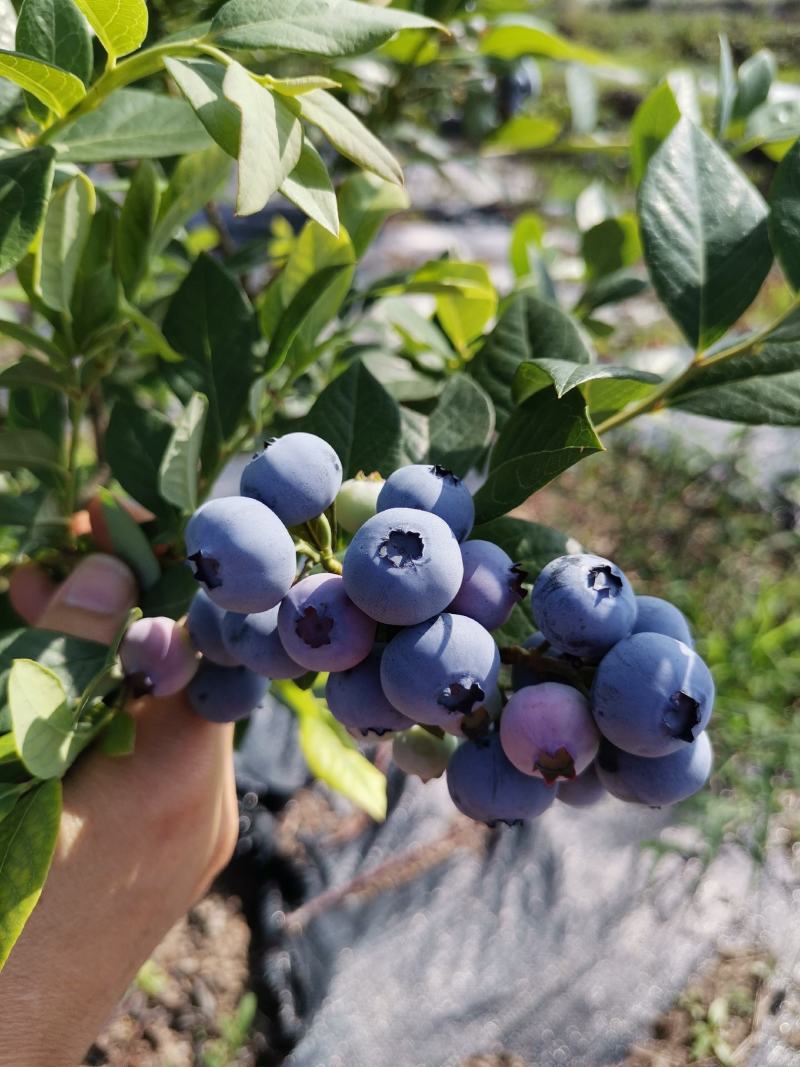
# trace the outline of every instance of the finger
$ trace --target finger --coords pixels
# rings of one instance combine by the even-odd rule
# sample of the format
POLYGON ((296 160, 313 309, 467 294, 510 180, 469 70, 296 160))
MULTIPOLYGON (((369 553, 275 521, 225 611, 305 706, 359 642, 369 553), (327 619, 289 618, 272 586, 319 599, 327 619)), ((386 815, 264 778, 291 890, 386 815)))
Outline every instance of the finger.
POLYGON ((84 559, 54 593, 36 624, 41 628, 49 629, 107 644, 111 641, 137 599, 136 581, 131 571, 121 560, 109 555, 95 554, 84 559))
POLYGON ((47 607, 56 590, 56 584, 40 566, 34 563, 25 563, 16 568, 9 579, 9 598, 14 609, 23 620, 31 625, 35 625, 47 607))

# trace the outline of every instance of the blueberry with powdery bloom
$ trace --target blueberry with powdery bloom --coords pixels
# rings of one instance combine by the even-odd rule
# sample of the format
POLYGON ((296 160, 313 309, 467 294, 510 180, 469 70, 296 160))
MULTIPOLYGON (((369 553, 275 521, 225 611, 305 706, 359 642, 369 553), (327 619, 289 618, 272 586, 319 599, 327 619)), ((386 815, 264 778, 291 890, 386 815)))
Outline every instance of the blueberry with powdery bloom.
POLYGON ((446 468, 439 465, 415 464, 400 468, 389 476, 377 499, 378 512, 396 508, 406 508, 417 509, 438 516, 448 524, 459 541, 463 541, 469 534, 474 524, 475 510, 472 497, 462 480, 446 468))
POLYGON ((458 741, 455 736, 448 734, 437 736, 421 726, 416 725, 395 736, 392 742, 392 759, 396 766, 406 774, 418 777, 424 782, 441 777, 446 770, 450 760, 458 745, 458 741))
POLYGON ((196 674, 187 687, 187 696, 192 709, 203 718, 213 723, 225 723, 237 721, 249 715, 258 705, 266 694, 268 680, 244 667, 224 667, 203 659, 196 674))
POLYGON ((715 693, 713 678, 707 666, 694 650, 676 639, 660 634, 648 632, 634 635, 618 643, 601 661, 594 679, 591 696, 592 711, 600 732, 619 749, 644 757, 659 757, 692 745, 707 726, 712 713, 715 693))
POLYGON ((129 627, 120 647, 119 655, 126 676, 135 695, 171 696, 183 689, 195 675, 199 661, 192 647, 186 630, 172 619, 164 617, 152 617, 137 620, 129 627))
POLYGON ((429 621, 403 630, 390 641, 384 653, 381 666, 381 682, 387 698, 400 712, 416 722, 458 730, 464 717, 473 713, 490 699, 496 689, 500 664, 499 651, 492 637, 480 624, 465 616, 445 613, 429 621))
POLYGON ((222 632, 222 622, 226 612, 214 603, 203 589, 199 589, 193 598, 188 613, 187 626, 190 638, 195 649, 203 654, 206 659, 223 666, 235 666, 239 663, 225 645, 222 632))
POLYGON ((659 758, 646 758, 625 752, 604 741, 601 745, 597 761, 598 778, 606 790, 619 799, 652 807, 668 806, 689 798, 705 785, 710 775, 713 763, 713 749, 706 733, 700 735, 694 744, 659 758))
POLYGON ((346 593, 344 581, 340 576, 324 573, 311 575, 297 583, 286 596, 279 609, 278 626, 281 641, 288 655, 308 670, 327 671, 342 671, 353 667, 368 656, 375 640, 376 623, 355 605, 346 593))
POLYGON ((693 648, 694 642, 688 622, 680 610, 668 601, 658 597, 641 595, 636 595, 637 614, 632 633, 654 632, 672 637, 693 648))
POLYGON ((261 613, 243 614, 229 612, 224 615, 222 622, 222 637, 226 648, 235 662, 245 666, 256 673, 272 679, 295 679, 306 673, 306 669, 294 661, 286 652, 279 637, 278 624, 279 605, 261 613))
POLYGON ((590 807, 601 801, 607 795, 607 791, 599 779, 596 759, 580 774, 572 780, 559 782, 557 799, 573 808, 585 808, 590 807))
POLYGON ((344 557, 343 576, 346 591, 359 608, 378 622, 394 625, 410 626, 431 618, 446 608, 458 591, 463 577, 463 565, 457 540, 448 525, 437 516, 409 508, 397 508, 378 513, 362 525, 353 538, 344 557))
POLYGON ((406 730, 413 724, 390 704, 383 691, 380 678, 380 664, 383 651, 382 646, 376 646, 365 660, 350 669, 330 673, 326 686, 325 695, 330 711, 341 724, 363 737, 383 735, 390 732, 406 730))
POLYGON ((548 682, 519 690, 513 694, 504 709, 500 725, 500 739, 507 758, 523 773, 542 777, 549 785, 561 779, 572 779, 586 769, 597 753, 599 738, 586 698, 574 688, 560 683, 548 682))
POLYGON ((527 595, 523 586, 528 574, 498 546, 485 540, 473 540, 461 544, 461 551, 464 570, 464 577, 458 592, 447 609, 451 612, 468 616, 477 621, 488 630, 495 630, 507 622, 514 608, 527 595))
POLYGON ((557 793, 557 789, 546 785, 542 779, 520 773, 507 758, 495 733, 484 740, 463 742, 451 757, 446 773, 448 789, 452 800, 458 810, 471 819, 493 826, 500 822, 510 825, 539 816, 551 805, 557 793))
POLYGON ((283 523, 267 506, 247 497, 226 497, 211 500, 201 506, 187 524, 185 536, 187 559, 197 580, 201 583, 211 600, 225 610, 247 613, 265 611, 279 603, 291 587, 296 571, 296 553, 294 543, 283 523))
POLYGON ((588 554, 562 556, 553 560, 543 568, 533 588, 532 601, 534 620, 546 639, 563 651, 590 660, 597 660, 616 643, 630 634, 636 618, 636 600, 628 579, 614 563, 604 558, 588 554))
POLYGON ((332 504, 342 484, 342 467, 338 455, 328 443, 318 436, 302 432, 294 432, 266 442, 262 452, 253 457, 243 471, 240 487, 243 496, 254 498, 271 509, 286 526, 296 526, 319 516, 332 504))

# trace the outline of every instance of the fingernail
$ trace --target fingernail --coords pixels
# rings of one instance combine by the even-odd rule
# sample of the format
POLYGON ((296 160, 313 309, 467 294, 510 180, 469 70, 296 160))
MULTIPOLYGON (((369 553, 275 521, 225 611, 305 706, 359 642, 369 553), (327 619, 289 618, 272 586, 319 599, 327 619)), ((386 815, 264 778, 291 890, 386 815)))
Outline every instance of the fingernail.
POLYGON ((62 586, 58 599, 66 606, 100 615, 111 616, 119 614, 134 602, 136 590, 134 579, 130 570, 122 561, 112 556, 97 554, 88 558, 79 565, 62 586))

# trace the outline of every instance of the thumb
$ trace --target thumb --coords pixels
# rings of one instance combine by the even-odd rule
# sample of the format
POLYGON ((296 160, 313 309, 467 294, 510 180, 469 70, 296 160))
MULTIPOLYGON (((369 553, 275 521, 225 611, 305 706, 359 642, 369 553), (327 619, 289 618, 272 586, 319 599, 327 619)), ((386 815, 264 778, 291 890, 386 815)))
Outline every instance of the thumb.
POLYGON ((111 555, 95 554, 85 558, 55 591, 37 622, 37 627, 56 631, 106 644, 110 643, 126 616, 137 600, 137 586, 132 572, 122 561, 111 555))

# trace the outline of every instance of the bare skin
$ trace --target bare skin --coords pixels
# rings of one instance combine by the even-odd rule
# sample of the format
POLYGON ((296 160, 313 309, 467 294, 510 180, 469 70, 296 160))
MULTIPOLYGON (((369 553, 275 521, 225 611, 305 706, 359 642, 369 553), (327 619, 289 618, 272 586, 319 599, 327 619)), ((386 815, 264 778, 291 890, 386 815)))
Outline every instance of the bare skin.
MULTIPOLYGON (((0 977, 0 1067, 76 1067, 141 965, 170 928, 204 892, 231 855, 237 838, 238 816, 232 764, 233 726, 209 724, 192 713, 182 693, 173 698, 140 700, 130 708, 137 718, 136 750, 130 757, 112 759, 92 751, 80 759, 64 783, 64 813, 54 862, 42 898, 0 977)), ((42 576, 29 571, 12 582, 12 600, 25 619, 47 628, 108 642, 135 598, 135 583, 124 565, 110 557, 95 556, 83 562, 62 586, 54 589, 42 576)))

